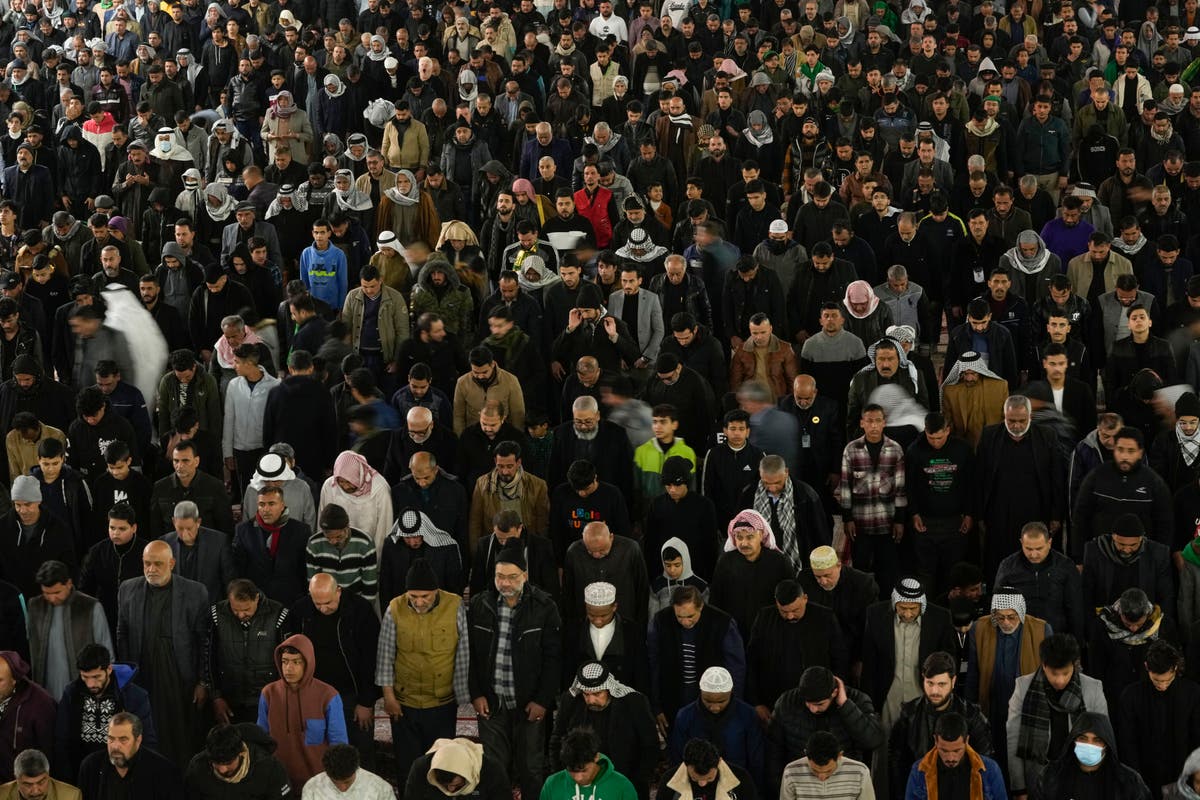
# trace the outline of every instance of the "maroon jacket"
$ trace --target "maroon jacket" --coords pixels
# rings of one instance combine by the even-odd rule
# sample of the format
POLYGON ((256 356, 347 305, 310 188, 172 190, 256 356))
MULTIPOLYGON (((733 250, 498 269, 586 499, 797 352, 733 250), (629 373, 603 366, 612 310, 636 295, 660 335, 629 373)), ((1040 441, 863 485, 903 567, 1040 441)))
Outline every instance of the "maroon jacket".
POLYGON ((0 659, 6 661, 16 684, 14 692, 0 716, 0 783, 14 780, 13 765, 16 755, 25 749, 34 748, 51 754, 54 750, 54 734, 56 714, 56 702, 44 689, 29 678, 30 667, 18 653, 8 650, 0 650, 0 659))

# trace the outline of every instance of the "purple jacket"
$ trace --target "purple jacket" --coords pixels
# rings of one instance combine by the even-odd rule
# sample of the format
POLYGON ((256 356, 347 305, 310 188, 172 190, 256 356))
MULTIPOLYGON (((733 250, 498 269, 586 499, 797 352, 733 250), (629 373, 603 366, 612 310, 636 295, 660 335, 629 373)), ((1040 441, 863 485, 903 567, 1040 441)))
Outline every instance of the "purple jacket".
POLYGON ((9 650, 0 650, 0 657, 6 661, 16 683, 13 696, 0 716, 0 782, 13 781, 13 763, 17 754, 26 749, 35 748, 45 753, 53 753, 56 716, 56 702, 44 689, 29 678, 30 667, 17 652, 9 650))

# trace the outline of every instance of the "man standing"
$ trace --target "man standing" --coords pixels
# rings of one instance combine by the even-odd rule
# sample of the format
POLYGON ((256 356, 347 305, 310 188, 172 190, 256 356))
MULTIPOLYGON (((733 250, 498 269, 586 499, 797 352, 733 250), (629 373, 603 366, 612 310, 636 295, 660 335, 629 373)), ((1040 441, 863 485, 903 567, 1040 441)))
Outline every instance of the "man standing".
POLYGON ((176 570, 180 576, 199 582, 206 587, 210 601, 215 604, 223 597, 227 586, 234 577, 234 567, 228 535, 204 526, 198 507, 191 501, 181 501, 173 511, 173 530, 161 537, 170 547, 177 564, 176 570))
POLYGON ((1020 532, 1026 523, 1036 520, 1045 520, 1052 535, 1061 529, 1066 515, 1065 473, 1059 446, 1049 430, 1032 424, 1031 403, 1027 397, 1013 395, 1006 399, 1004 406, 1004 423, 984 428, 977 452, 975 479, 977 494, 974 504, 983 538, 984 573, 994 575, 1000 562, 1015 551, 1020 532))
POLYGON ((283 625, 288 613, 281 603, 264 596, 252 581, 237 578, 228 585, 227 597, 213 606, 211 612, 212 621, 206 678, 211 693, 214 717, 222 724, 245 722, 257 719, 258 697, 266 684, 278 678, 274 662, 274 649, 281 642, 283 625))
POLYGON ((202 681, 205 673, 202 662, 209 630, 207 591, 203 585, 173 574, 175 563, 170 547, 163 541, 153 541, 145 547, 142 555, 144 578, 125 581, 118 591, 117 658, 140 664, 150 698, 161 752, 176 765, 186 765, 194 752, 194 713, 208 695, 202 681))
POLYGON ((466 606, 459 595, 440 589, 437 578, 428 562, 421 558, 408 569, 405 593, 394 598, 386 606, 381 625, 375 669, 375 683, 383 691, 384 709, 392 719, 392 735, 397 775, 407 775, 413 762, 429 749, 436 740, 454 738, 457 706, 469 702, 468 672, 469 652, 466 606))
POLYGON ((112 651, 111 630, 103 607, 99 600, 76 589, 67 566, 60 561, 50 560, 39 566, 35 579, 41 589, 40 596, 25 598, 28 605, 28 630, 33 679, 55 697, 59 697, 75 676, 77 659, 86 647, 98 643, 112 651))
POLYGON ((604 521, 590 522, 584 528, 580 539, 567 548, 562 575, 565 614, 568 620, 576 620, 584 615, 585 588, 596 582, 607 582, 615 586, 617 602, 629 618, 644 626, 647 621, 649 594, 649 580, 645 561, 636 542, 630 538, 614 534, 604 521))
POLYGON ((400 346, 410 335, 408 307, 399 291, 383 284, 379 270, 376 266, 369 264, 361 270, 359 286, 348 293, 343 308, 343 318, 350 330, 351 346, 363 356, 365 367, 371 370, 377 381, 381 381, 385 372, 392 373, 400 346))
POLYGON ((131 712, 141 720, 147 745, 156 749, 158 745, 149 698, 145 689, 133 682, 137 667, 122 663, 113 664, 110 651, 104 645, 92 644, 84 647, 76 658, 77 677, 66 687, 59 702, 56 729, 56 773, 74 779, 75 766, 92 753, 104 748, 109 721, 114 714, 124 711, 131 712))
POLYGON ((224 401, 224 419, 222 429, 222 447, 225 467, 236 476, 236 496, 240 496, 254 475, 260 458, 267 453, 263 436, 263 422, 268 397, 272 389, 280 383, 278 378, 268 373, 259 362, 260 352, 255 344, 244 343, 233 352, 233 363, 236 376, 226 387, 224 401))
POLYGON ((874 570, 882 591, 889 592, 895 582, 899 566, 897 545, 903 536, 907 499, 905 484, 904 454, 898 443, 884 436, 885 413, 881 405, 869 404, 863 408, 860 420, 863 435, 847 444, 843 454, 839 497, 846 536, 852 543, 855 563, 861 568, 874 570))
POLYGON ((494 587, 472 598, 469 610, 471 663, 470 692, 479 721, 480 738, 486 749, 497 757, 521 786, 522 796, 532 798, 538 793, 545 776, 545 716, 553 704, 561 675, 561 626, 558 609, 550 595, 535 586, 527 585, 528 573, 523 550, 508 546, 496 557, 494 587))
POLYGON ((7 780, 13 777, 13 761, 18 753, 28 748, 36 748, 44 752, 54 750, 56 702, 40 685, 30 679, 28 664, 17 652, 9 650, 0 650, 0 749, 0 780, 7 780))
POLYGON ((999 765, 992 759, 976 750, 971 744, 967 722, 962 715, 952 712, 941 717, 936 723, 934 733, 934 746, 911 768, 905 792, 905 800, 924 800, 941 796, 948 797, 955 794, 953 787, 970 786, 969 796, 978 800, 1004 800, 1008 797, 999 765))
POLYGON ((308 583, 308 594, 292 607, 286 632, 304 634, 316 659, 312 673, 317 680, 333 687, 339 693, 344 728, 351 742, 359 749, 365 764, 374 764, 374 737, 373 708, 379 695, 374 678, 376 667, 380 625, 375 606, 359 596, 341 588, 331 574, 317 573, 308 583))
POLYGON ((179 502, 189 500, 196 503, 203 517, 214 528, 230 536, 234 531, 230 499, 221 480, 209 473, 200 471, 200 455, 195 439, 179 440, 170 454, 174 473, 158 480, 155 484, 151 499, 151 513, 153 518, 147 521, 154 531, 166 531, 171 529, 174 510, 179 502))
POLYGON ((1028 613, 1045 621, 1057 634, 1073 634, 1080 643, 1085 639, 1086 631, 1084 627, 1085 611, 1080 573, 1073 561, 1059 550, 1052 548, 1052 538, 1044 523, 1036 521, 1027 524, 1021 529, 1019 551, 1008 556, 1001 562, 995 577, 995 585, 1010 586, 1024 597, 1028 613))
POLYGON ((892 797, 902 796, 913 763, 921 758, 935 743, 935 726, 948 713, 960 714, 966 722, 974 749, 982 755, 992 755, 992 740, 986 719, 977 704, 965 700, 955 691, 959 666, 957 658, 946 652, 935 652, 925 659, 921 671, 923 696, 904 704, 890 736, 887 761, 889 765, 892 797))
POLYGON ((1062 753, 1069 740, 1067 734, 1073 724, 1086 712, 1108 713, 1108 707, 1101 682, 1082 673, 1080 665, 1080 644, 1070 634, 1058 633, 1044 639, 1039 649, 1040 666, 1036 670, 1017 679, 1008 706, 1006 732, 1010 787, 1015 797, 1027 796, 1032 792, 1047 764, 1054 760, 1053 753, 1062 753))
POLYGON ((288 606, 304 594, 306 545, 311 532, 305 524, 288 517, 282 489, 275 486, 264 486, 258 490, 256 515, 238 524, 233 540, 233 558, 236 574, 251 580, 264 591, 267 596, 288 606))
POLYGON ((314 677, 316 661, 312 642, 305 635, 297 634, 287 638, 275 648, 274 654, 277 671, 281 677, 265 686, 260 695, 257 719, 258 726, 269 733, 278 745, 277 756, 284 766, 294 792, 299 791, 307 780, 322 771, 321 758, 330 745, 348 743, 341 699, 334 687, 314 677))
POLYGON ((905 485, 908 497, 908 514, 914 533, 918 572, 937 595, 946 588, 950 567, 966 558, 969 533, 973 524, 972 514, 974 456, 968 443, 951 436, 950 424, 942 414, 933 413, 926 415, 924 433, 909 446, 905 454, 905 485))

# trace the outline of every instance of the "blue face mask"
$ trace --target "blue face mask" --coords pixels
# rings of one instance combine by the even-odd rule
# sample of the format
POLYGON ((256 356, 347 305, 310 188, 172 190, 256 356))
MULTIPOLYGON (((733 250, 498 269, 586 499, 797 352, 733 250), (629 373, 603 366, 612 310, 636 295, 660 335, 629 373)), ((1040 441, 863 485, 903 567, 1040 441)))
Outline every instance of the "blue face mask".
POLYGON ((1098 765, 1103 759, 1105 752, 1104 746, 1081 742, 1076 742, 1074 746, 1074 750, 1077 760, 1084 766, 1092 767, 1098 765))

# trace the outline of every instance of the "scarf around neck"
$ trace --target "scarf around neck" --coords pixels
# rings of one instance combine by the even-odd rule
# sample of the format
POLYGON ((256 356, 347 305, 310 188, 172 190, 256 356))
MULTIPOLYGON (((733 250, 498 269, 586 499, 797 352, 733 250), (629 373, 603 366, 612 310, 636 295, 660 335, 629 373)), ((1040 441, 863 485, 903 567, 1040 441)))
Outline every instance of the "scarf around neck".
POLYGON ((400 170, 397 176, 403 175, 409 180, 410 188, 409 193, 405 194, 400 191, 398 181, 396 186, 385 190, 385 195, 393 202, 400 206, 410 207, 416 205, 419 201, 420 188, 415 179, 413 173, 408 170, 400 170))
POLYGON ((1052 698, 1051 689, 1042 669, 1037 669, 1031 681, 1021 709, 1021 719, 1016 756, 1042 765, 1049 762, 1049 748, 1052 731, 1052 714, 1063 713, 1068 716, 1068 726, 1072 717, 1085 710, 1079 668, 1076 667, 1071 679, 1056 701, 1052 698))
POLYGON ((768 529, 773 531, 775 538, 775 545, 788 559, 794 570, 801 570, 802 564, 799 549, 799 538, 796 519, 793 486, 791 481, 787 480, 777 499, 773 498, 759 480, 754 497, 753 509, 766 521, 772 520, 772 509, 774 509, 774 518, 777 524, 773 529, 768 523, 768 529))
POLYGON ((1131 632, 1123 625, 1120 614, 1116 609, 1115 605, 1100 609, 1099 618, 1105 628, 1110 640, 1130 646, 1138 646, 1158 639, 1159 630, 1163 619, 1163 613, 1160 606, 1155 605, 1141 631, 1131 632))
POLYGON ((499 495, 503 500, 511 502, 520 502, 523 496, 524 478, 523 468, 519 467, 511 480, 505 481, 501 478, 498 471, 494 469, 488 474, 487 489, 489 493, 499 495))
POLYGON ((1175 429, 1176 438, 1179 444, 1182 458, 1187 466, 1191 467, 1200 453, 1200 428, 1190 436, 1185 436, 1182 431, 1181 424, 1177 421, 1175 429))
POLYGON ((1117 550, 1112 540, 1111 536, 1096 536, 1097 546, 1103 554, 1115 564, 1123 566, 1131 566, 1138 563, 1145 547, 1140 548, 1135 552, 1130 554, 1126 554, 1117 550))
POLYGON ((268 541, 268 549, 271 557, 275 558, 278 550, 280 534, 287 521, 286 514, 279 519, 274 525, 268 524, 262 519, 261 514, 256 514, 255 521, 256 526, 265 531, 269 534, 268 541))

